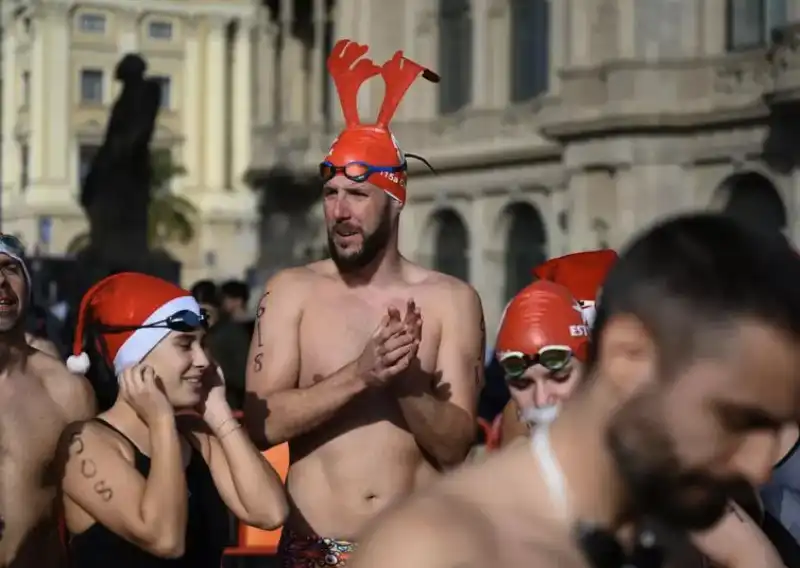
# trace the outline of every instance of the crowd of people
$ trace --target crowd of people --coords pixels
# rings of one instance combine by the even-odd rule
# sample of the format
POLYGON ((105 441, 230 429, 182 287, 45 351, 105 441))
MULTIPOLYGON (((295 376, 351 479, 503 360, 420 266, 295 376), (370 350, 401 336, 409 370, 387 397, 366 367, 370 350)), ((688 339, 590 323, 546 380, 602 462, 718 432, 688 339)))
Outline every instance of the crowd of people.
POLYGON ((719 214, 699 213, 667 219, 640 234, 621 251, 580 251, 532 268, 531 282, 508 303, 494 342, 493 374, 485 373, 487 334, 480 297, 469 284, 404 259, 398 248, 398 228, 406 197, 407 161, 388 125, 405 92, 419 76, 436 82, 438 76, 398 53, 381 67, 364 58, 367 48, 344 39, 335 46, 328 63, 347 124, 319 165, 330 258, 279 272, 266 283, 251 320, 245 284, 200 282, 188 290, 149 275, 122 272, 104 278, 83 295, 67 360, 29 333, 31 280, 21 242, 0 234, 0 567, 219 568, 226 542, 228 515, 261 529, 282 528, 278 559, 286 568, 484 568, 488 566, 567 568, 748 567, 800 567, 800 459, 795 455, 800 417, 800 256, 781 234, 760 232, 719 214), (385 98, 376 122, 361 123, 357 109, 357 88, 376 74, 386 81, 385 98), (285 485, 261 452, 281 443, 289 444, 290 464, 285 485), (495 411, 479 413, 479 398, 500 391, 495 411), (471 452, 478 440, 487 452, 471 452))

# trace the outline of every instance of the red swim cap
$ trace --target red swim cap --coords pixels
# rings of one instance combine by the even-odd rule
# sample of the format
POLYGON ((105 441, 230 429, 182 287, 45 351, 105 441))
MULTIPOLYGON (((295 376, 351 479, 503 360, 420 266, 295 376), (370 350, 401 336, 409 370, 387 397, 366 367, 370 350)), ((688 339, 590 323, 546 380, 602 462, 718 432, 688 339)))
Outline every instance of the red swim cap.
POLYGON ((333 142, 324 161, 336 167, 343 167, 354 162, 376 167, 402 167, 401 171, 377 172, 370 175, 368 181, 383 190, 403 204, 406 199, 406 159, 395 138, 389 129, 389 125, 404 95, 419 75, 432 82, 438 82, 439 76, 415 62, 405 58, 402 51, 397 51, 389 61, 379 68, 371 59, 363 57, 369 48, 346 38, 336 43, 327 61, 327 67, 332 77, 338 93, 346 127, 333 142), (385 84, 385 94, 375 124, 363 124, 360 119, 357 106, 357 94, 363 82, 379 74, 383 77, 385 84))
POLYGON ((545 280, 541 280, 529 285, 516 295, 507 306, 503 315, 496 343, 496 352, 516 351, 529 355, 535 354, 544 347, 557 345, 569 347, 575 356, 581 360, 585 358, 588 335, 588 328, 584 323, 581 307, 565 287, 545 280))

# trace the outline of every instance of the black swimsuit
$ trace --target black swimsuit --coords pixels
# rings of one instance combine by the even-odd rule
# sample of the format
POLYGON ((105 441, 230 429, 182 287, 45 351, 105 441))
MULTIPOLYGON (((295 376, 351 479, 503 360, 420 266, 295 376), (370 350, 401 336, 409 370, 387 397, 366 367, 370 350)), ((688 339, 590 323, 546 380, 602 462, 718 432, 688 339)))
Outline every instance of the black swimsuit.
MULTIPOLYGON (((206 462, 198 451, 192 447, 192 455, 185 471, 188 493, 188 521, 184 556, 176 559, 159 558, 139 548, 97 522, 84 531, 70 536, 69 544, 70 566, 74 568, 219 568, 227 534, 228 511, 221 499, 206 462)), ((137 471, 146 479, 150 470, 150 458, 142 453, 130 439, 109 423, 98 418, 97 422, 114 431, 129 442, 135 453, 134 465, 137 471)))

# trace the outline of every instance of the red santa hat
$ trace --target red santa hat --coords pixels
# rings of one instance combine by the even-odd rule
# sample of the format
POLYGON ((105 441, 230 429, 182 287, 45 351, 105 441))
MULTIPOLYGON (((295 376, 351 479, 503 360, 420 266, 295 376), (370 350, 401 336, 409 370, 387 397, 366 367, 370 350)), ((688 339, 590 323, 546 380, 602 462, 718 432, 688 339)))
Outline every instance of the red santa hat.
POLYGON ((119 273, 101 280, 84 295, 79 309, 72 355, 67 359, 67 366, 72 372, 83 374, 90 368, 90 358, 83 350, 85 341, 104 342, 99 351, 117 374, 129 367, 140 362, 171 330, 166 324, 167 319, 181 312, 193 312, 198 318, 202 317, 199 305, 189 292, 162 279, 139 273, 119 273), (97 333, 86 333, 92 328, 96 328, 97 333))
POLYGON ((567 288, 570 292, 581 304, 584 310, 584 318, 588 325, 592 326, 597 311, 595 307, 601 287, 611 269, 618 259, 617 252, 608 249, 580 252, 548 260, 534 269, 533 273, 536 278, 557 283, 567 288))

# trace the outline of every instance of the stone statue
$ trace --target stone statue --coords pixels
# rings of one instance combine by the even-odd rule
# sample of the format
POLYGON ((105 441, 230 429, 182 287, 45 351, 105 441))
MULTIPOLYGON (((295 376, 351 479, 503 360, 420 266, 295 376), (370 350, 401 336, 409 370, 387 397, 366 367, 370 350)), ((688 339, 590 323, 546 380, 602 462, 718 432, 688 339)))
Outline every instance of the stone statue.
POLYGON ((112 274, 127 271, 143 272, 175 282, 179 281, 180 267, 165 251, 150 251, 148 245, 148 211, 151 199, 152 171, 150 146, 160 105, 161 91, 158 82, 145 76, 146 62, 137 54, 127 54, 118 63, 114 77, 122 83, 122 90, 111 111, 103 143, 92 161, 81 190, 80 202, 86 213, 90 226, 90 244, 76 257, 76 269, 72 272, 70 303, 73 308, 77 307, 83 294, 96 282, 112 274))
POLYGON ((94 158, 82 188, 80 200, 90 222, 90 248, 94 254, 102 258, 117 261, 147 255, 147 215, 150 199, 152 173, 150 155, 150 145, 160 104, 161 93, 159 84, 154 80, 145 77, 146 63, 139 55, 127 54, 117 65, 115 78, 122 83, 122 90, 112 109, 103 143, 94 158))

